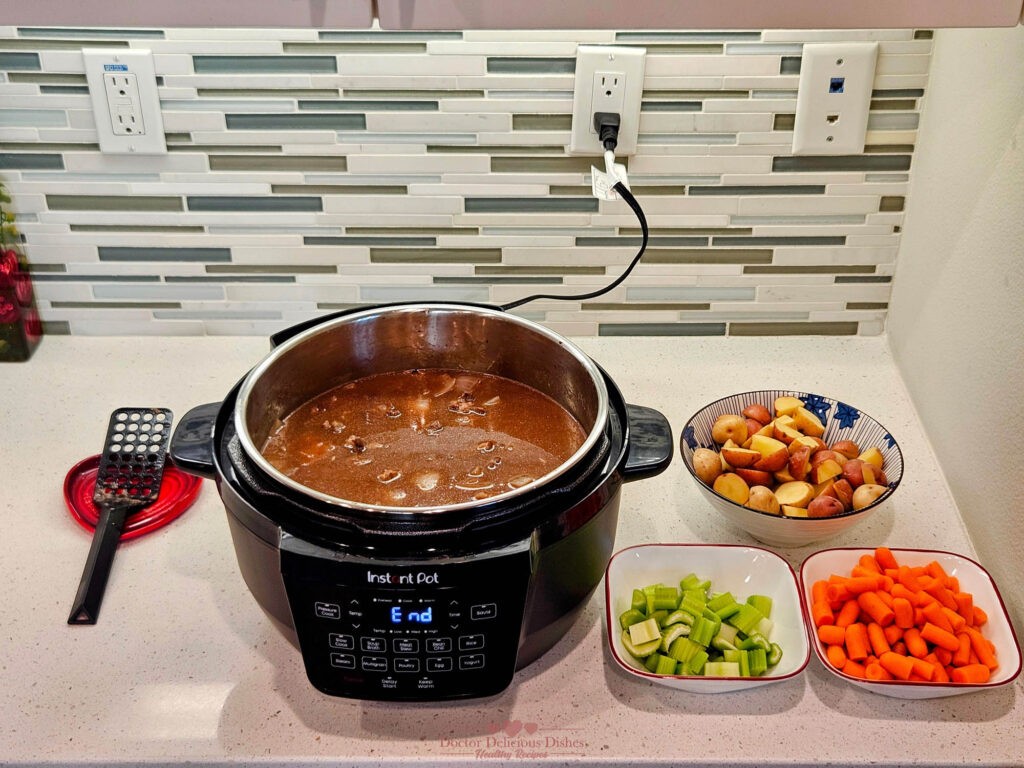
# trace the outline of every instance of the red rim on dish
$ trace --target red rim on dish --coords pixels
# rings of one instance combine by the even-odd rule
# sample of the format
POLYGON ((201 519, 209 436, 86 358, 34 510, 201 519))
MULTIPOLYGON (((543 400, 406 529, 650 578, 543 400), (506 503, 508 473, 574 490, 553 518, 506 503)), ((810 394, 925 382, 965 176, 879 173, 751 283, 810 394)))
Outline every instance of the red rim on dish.
MULTIPOLYGON (((133 539, 159 529, 181 516, 195 501, 201 488, 201 478, 184 473, 172 466, 167 466, 163 474, 159 495, 154 503, 128 516, 120 541, 133 539)), ((70 514, 82 527, 91 532, 95 529, 100 512, 93 500, 100 459, 100 454, 81 461, 69 470, 64 482, 64 498, 70 514)))

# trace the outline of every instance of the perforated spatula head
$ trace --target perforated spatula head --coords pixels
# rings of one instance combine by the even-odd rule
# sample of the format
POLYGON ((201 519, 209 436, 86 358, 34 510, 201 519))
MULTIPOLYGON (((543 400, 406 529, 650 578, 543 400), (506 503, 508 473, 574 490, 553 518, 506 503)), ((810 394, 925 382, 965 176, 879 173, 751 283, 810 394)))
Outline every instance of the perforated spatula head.
POLYGON ((127 515, 155 501, 159 495, 171 429, 172 413, 166 408, 119 408, 111 414, 100 462, 93 499, 100 512, 90 550, 72 609, 68 619, 68 624, 95 624, 115 553, 127 515))

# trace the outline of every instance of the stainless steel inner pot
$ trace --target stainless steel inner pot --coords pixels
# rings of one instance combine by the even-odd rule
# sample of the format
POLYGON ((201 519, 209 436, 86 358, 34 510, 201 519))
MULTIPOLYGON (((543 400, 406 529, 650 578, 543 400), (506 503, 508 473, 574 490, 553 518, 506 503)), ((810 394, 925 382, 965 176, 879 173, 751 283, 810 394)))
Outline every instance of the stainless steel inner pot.
POLYGON ((280 472, 261 455, 260 448, 285 417, 308 400, 332 388, 372 374, 402 371, 414 368, 447 368, 498 375, 529 385, 563 405, 588 434, 583 444, 567 461, 532 484, 486 499, 490 503, 524 494, 556 479, 586 456, 600 438, 608 416, 608 396, 602 375, 593 361, 568 340, 538 324, 495 309, 439 304, 409 304, 358 311, 318 325, 284 342, 247 375, 241 386, 234 411, 235 428, 244 451, 260 469, 279 483, 324 502, 362 510, 404 514, 440 513, 479 506, 481 501, 433 507, 398 507, 369 505, 324 494, 300 484, 280 472))

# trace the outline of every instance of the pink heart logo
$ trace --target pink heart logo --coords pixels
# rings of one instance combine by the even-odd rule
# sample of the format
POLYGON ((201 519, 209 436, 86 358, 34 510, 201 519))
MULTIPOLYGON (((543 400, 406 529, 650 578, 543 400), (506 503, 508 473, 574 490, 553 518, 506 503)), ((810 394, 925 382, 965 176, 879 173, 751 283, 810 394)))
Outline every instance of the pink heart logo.
POLYGON ((509 737, 513 737, 521 731, 524 725, 521 720, 507 722, 504 729, 505 732, 509 737))
POLYGON ((494 722, 487 724, 487 731, 489 735, 495 734, 502 729, 502 724, 494 722))
POLYGON ((529 722, 524 725, 524 730, 529 734, 534 734, 538 729, 538 725, 533 722, 529 722))

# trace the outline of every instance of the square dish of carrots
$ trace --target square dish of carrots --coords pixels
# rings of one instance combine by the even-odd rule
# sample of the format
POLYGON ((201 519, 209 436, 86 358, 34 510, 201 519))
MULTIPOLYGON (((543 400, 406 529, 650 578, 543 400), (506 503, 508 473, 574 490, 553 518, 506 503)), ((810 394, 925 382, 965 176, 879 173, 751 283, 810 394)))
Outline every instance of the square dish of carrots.
POLYGON ((802 563, 800 575, 807 623, 815 653, 826 668, 840 678, 874 693, 908 699, 936 698, 985 690, 1012 682, 1021 671, 1021 650, 997 587, 983 566, 964 556, 944 551, 879 547, 874 549, 838 548, 815 552, 802 563))

